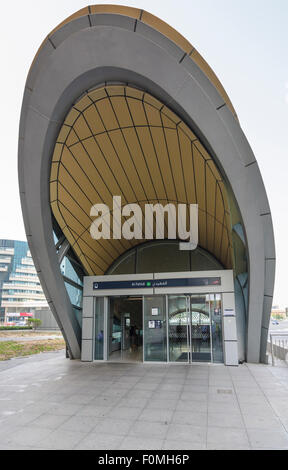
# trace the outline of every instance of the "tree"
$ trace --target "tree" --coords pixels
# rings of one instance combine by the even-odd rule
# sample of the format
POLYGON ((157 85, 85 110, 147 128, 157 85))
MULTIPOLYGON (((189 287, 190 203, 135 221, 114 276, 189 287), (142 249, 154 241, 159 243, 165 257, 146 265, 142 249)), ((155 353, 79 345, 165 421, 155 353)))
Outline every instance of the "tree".
POLYGON ((42 321, 40 319, 34 318, 29 318, 28 321, 29 326, 33 326, 34 330, 42 324, 42 321))

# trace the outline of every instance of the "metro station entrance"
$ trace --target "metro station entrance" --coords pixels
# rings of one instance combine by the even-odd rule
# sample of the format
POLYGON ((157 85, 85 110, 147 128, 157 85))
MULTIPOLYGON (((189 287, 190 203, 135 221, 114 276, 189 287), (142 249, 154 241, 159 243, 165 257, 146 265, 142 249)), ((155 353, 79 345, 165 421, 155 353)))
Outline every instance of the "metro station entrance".
POLYGON ((132 279, 127 275, 112 275, 100 277, 88 277, 84 285, 84 314, 82 318, 82 360, 121 362, 169 363, 223 363, 230 365, 238 365, 237 337, 233 277, 233 272, 223 270, 218 272, 158 273, 135 275, 132 279))

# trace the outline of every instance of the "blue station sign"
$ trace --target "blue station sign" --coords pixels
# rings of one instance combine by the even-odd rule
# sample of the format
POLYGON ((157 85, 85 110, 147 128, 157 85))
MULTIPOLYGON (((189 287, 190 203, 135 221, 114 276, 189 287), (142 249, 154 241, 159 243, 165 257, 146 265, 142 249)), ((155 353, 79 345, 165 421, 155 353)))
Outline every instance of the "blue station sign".
POLYGON ((207 286, 221 286, 221 277, 203 277, 201 278, 182 278, 160 279, 133 280, 113 281, 105 281, 93 282, 93 290, 102 290, 125 289, 161 288, 176 287, 184 287, 207 286))

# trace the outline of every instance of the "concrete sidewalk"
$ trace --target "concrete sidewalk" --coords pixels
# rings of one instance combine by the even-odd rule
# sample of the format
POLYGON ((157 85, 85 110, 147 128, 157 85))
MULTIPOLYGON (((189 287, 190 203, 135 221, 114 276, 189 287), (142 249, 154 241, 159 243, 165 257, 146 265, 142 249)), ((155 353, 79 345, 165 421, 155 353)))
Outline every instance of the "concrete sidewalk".
POLYGON ((288 449, 288 367, 276 367, 248 364, 235 368, 218 365, 184 365, 110 364, 88 364, 65 359, 63 350, 20 359, 16 359, 0 364, 0 449, 180 449, 288 449))

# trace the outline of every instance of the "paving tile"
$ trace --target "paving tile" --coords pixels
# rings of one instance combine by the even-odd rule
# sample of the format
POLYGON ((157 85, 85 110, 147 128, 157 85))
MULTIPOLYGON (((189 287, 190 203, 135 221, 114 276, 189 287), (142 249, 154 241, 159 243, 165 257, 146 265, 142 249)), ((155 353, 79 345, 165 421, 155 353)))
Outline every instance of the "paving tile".
POLYGON ((207 378, 199 378, 189 377, 190 376, 186 377, 185 382, 184 380, 184 385, 188 385, 203 386, 208 387, 209 385, 209 379, 207 378))
POLYGON ((288 449, 288 433, 284 431, 267 430, 259 429, 247 429, 248 434, 251 444, 252 448, 263 449, 288 449))
POLYGON ((30 425, 28 426, 20 426, 15 432, 9 433, 6 437, 2 439, 2 444, 6 443, 9 445, 18 444, 22 446, 27 446, 25 445, 31 446, 35 445, 38 441, 44 438, 46 439, 51 432, 51 429, 38 427, 30 425))
POLYGON ((129 436, 124 439, 119 447, 119 450, 161 450, 164 442, 164 440, 155 438, 152 439, 140 437, 135 437, 129 436))
POLYGON ((159 386, 158 390, 160 391, 164 390, 162 391, 178 392, 182 390, 183 386, 182 384, 176 383, 163 383, 159 386))
POLYGON ((176 410, 173 415, 172 421, 173 423, 182 424, 187 424, 195 426, 201 426, 206 427, 207 425, 207 413, 203 413, 186 409, 186 410, 182 411, 178 411, 176 410))
POLYGON ((265 403, 240 403, 240 407, 243 414, 249 415, 260 415, 271 416, 271 417, 275 415, 275 414, 272 407, 267 402, 265 403))
POLYGON ((137 397, 137 393, 135 393, 135 397, 131 398, 126 397, 126 396, 119 401, 117 405, 117 406, 121 407, 144 408, 144 405, 145 407, 149 399, 145 398, 139 398, 137 397))
POLYGON ((75 415, 78 416, 85 416, 100 417, 104 417, 108 415, 111 410, 111 406, 101 406, 87 405, 79 408, 75 415))
POLYGON ((94 426, 92 430, 93 433, 100 434, 104 433, 105 434, 116 434, 120 436, 125 436, 129 431, 131 427, 134 422, 134 419, 128 420, 124 419, 106 418, 96 418, 94 422, 94 426))
POLYGON ((206 444, 204 443, 193 443, 188 441, 188 442, 183 440, 179 441, 171 440, 165 440, 163 445, 162 450, 205 450, 206 448, 206 444))
POLYGON ((120 399, 122 399, 122 396, 115 396, 113 397, 105 395, 107 394, 103 394, 90 401, 86 404, 93 406, 102 406, 106 407, 110 406, 110 407, 114 406, 119 403, 120 399))
POLYGON ((227 442, 222 444, 212 443, 207 443, 207 450, 251 450, 251 446, 248 444, 240 444, 236 442, 232 443, 227 443, 227 442))
POLYGON ((135 419, 139 416, 142 411, 142 408, 122 407, 118 406, 120 407, 116 407, 109 411, 108 415, 107 416, 111 418, 121 419, 135 419))
POLYGON ((155 399, 151 398, 151 400, 149 400, 147 404, 147 408, 160 409, 164 409, 173 410, 175 409, 178 402, 178 400, 172 399, 167 399, 163 400, 159 398, 160 399, 155 399))
POLYGON ((219 402, 215 403, 211 399, 208 404, 208 413, 213 412, 213 413, 230 414, 240 413, 240 411, 239 406, 237 402, 232 402, 227 403, 223 402, 219 402))
POLYGON ((236 448, 249 447, 250 445, 247 434, 245 429, 234 428, 230 427, 229 428, 208 426, 207 435, 207 447, 211 448, 216 446, 219 448, 236 448))
POLYGON ((120 389, 113 387, 106 390, 100 394, 94 397, 94 398, 91 400, 96 402, 101 401, 102 398, 105 397, 105 399, 110 399, 112 398, 114 402, 115 402, 120 399, 127 394, 127 393, 130 389, 125 388, 125 389, 120 388, 120 389))
POLYGON ((191 442, 194 444, 199 444, 203 445, 206 444, 206 435, 207 431, 206 427, 195 426, 191 425, 171 423, 169 427, 166 437, 167 440, 170 440, 191 442))
POLYGON ((244 427, 244 423, 240 413, 227 413, 229 414, 221 413, 217 413, 209 412, 208 415, 208 427, 218 427, 231 428, 229 427, 236 428, 242 428, 244 427))
POLYGON ((49 403, 53 403, 55 404, 62 403, 66 400, 67 396, 69 396, 68 394, 60 393, 51 393, 53 394, 49 394, 45 397, 45 401, 49 403))
POLYGON ((208 408, 208 404, 205 400, 205 402, 193 401, 190 402, 179 400, 176 406, 176 410, 179 411, 186 411, 203 413, 207 413, 208 408))
POLYGON ((42 415, 43 413, 42 411, 34 412, 26 412, 24 409, 23 412, 19 412, 9 416, 6 416, 4 421, 3 419, 3 422, 2 429, 13 426, 18 426, 27 425, 42 415))
POLYGON ((249 428, 259 429, 266 430, 283 430, 283 426, 280 420, 280 419, 275 416, 269 414, 268 416, 264 414, 257 415, 253 414, 243 414, 243 419, 246 427, 249 428))
POLYGON ((90 433, 84 437, 74 448, 76 450, 117 450, 123 440, 123 436, 107 434, 90 433))
POLYGON ((251 395, 245 394, 246 395, 239 394, 241 395, 237 395, 238 402, 240 403, 240 407, 243 404, 248 404, 266 407, 269 404, 267 400, 264 395, 255 395, 252 393, 251 395))
POLYGON ((140 381, 135 384, 133 388, 133 391, 140 390, 145 390, 154 391, 158 388, 159 384, 157 383, 152 382, 140 381))
POLYGON ((86 433, 90 432, 95 426, 95 424, 96 418, 91 416, 81 416, 77 415, 79 416, 73 416, 69 418, 64 423, 60 425, 59 430, 64 430, 81 432, 86 433))
POLYGON ((32 450, 35 448, 27 445, 23 446, 20 445, 15 443, 13 446, 13 444, 7 445, 9 444, 4 445, 0 445, 0 450, 32 450))
POLYGON ((155 421, 152 425, 150 422, 136 420, 132 425, 129 431, 129 436, 145 437, 146 438, 153 437, 161 439, 164 439, 167 433, 168 429, 168 423, 166 424, 162 422, 160 423, 155 421))
POLYGON ((70 431, 61 429, 62 430, 57 430, 53 431, 44 439, 38 441, 35 447, 39 447, 43 449, 66 450, 73 449, 86 435, 86 433, 70 431))
POLYGON ((186 382, 183 386, 183 390, 182 388, 183 393, 189 393, 204 394, 206 395, 208 393, 209 389, 208 385, 204 385, 186 384, 186 382))
POLYGON ((172 391, 160 390, 158 389, 154 391, 151 397, 151 399, 172 400, 179 400, 181 395, 181 392, 179 391, 172 391))
POLYGON ((182 392, 180 399, 185 401, 192 402, 190 401, 201 402, 208 402, 208 393, 198 392, 200 393, 194 392, 182 392))
POLYGON ((147 421, 153 423, 166 423, 171 421, 173 414, 173 410, 165 409, 155 409, 148 408, 144 409, 140 415, 139 414, 138 420, 143 421, 147 421))
POLYGON ((69 420, 69 416, 65 415, 58 415, 46 413, 33 420, 31 424, 33 426, 42 427, 50 429, 55 429, 57 428, 66 421, 69 420))
POLYGON ((77 413, 83 406, 83 405, 71 403, 72 404, 66 403, 62 403, 55 405, 50 408, 49 409, 49 413, 54 414, 58 414, 71 416, 77 413))

